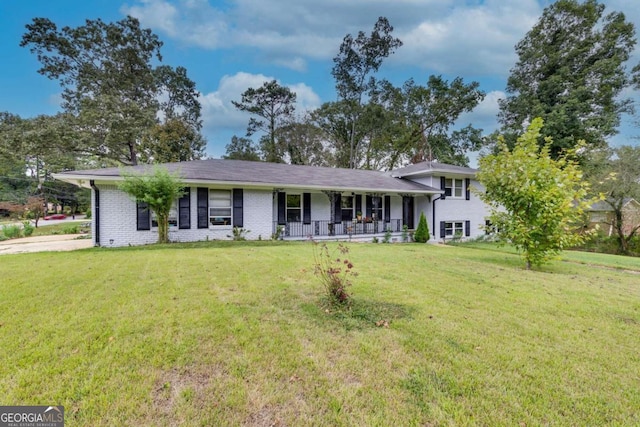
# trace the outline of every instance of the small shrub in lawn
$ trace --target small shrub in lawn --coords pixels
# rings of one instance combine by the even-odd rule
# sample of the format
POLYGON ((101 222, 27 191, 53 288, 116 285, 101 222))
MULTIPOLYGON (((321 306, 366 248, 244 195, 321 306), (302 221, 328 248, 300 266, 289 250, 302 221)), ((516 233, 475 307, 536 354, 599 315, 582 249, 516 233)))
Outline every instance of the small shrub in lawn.
POLYGON ((382 241, 382 243, 390 243, 391 241, 392 233, 390 229, 388 227, 385 232, 384 237, 382 241))
POLYGON ((32 235, 34 231, 35 227, 32 225, 30 221, 24 221, 23 224, 23 233, 25 237, 28 237, 32 235))
POLYGON ((63 234, 78 234, 79 232, 79 226, 76 224, 68 224, 70 225, 65 225, 62 230, 63 234))
POLYGON ((409 240, 409 234, 408 227, 405 223, 405 225, 403 225, 401 237, 402 242, 408 242, 409 240))
POLYGON ((314 250, 315 274, 317 275, 324 286, 326 294, 330 303, 338 305, 347 305, 350 301, 350 296, 347 291, 347 287, 351 285, 351 278, 358 275, 353 269, 353 265, 347 257, 350 249, 345 245, 340 243, 331 251, 326 243, 319 244, 313 240, 314 250))
POLYGON ((235 241, 245 241, 246 239, 245 234, 250 232, 250 230, 247 230, 243 228, 237 227, 233 227, 232 231, 232 235, 227 235, 227 237, 231 238, 235 241))
POLYGON ((16 225, 4 225, 2 228, 2 234, 8 239, 12 239, 21 237, 22 233, 22 230, 20 226, 16 225))
POLYGON ((87 209, 86 213, 85 214, 85 218, 87 219, 91 219, 92 216, 91 209, 87 209))
POLYGON ((424 212, 421 212, 419 222, 413 238, 415 242, 422 243, 426 243, 430 238, 428 225, 425 217, 424 212))

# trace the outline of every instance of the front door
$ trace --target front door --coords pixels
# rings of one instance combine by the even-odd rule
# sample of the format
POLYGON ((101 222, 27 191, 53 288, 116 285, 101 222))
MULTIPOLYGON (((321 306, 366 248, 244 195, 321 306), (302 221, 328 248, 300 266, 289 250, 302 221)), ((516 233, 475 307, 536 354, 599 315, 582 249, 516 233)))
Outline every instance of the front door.
POLYGON ((403 196, 403 226, 406 225, 410 229, 415 228, 414 217, 414 196, 403 196))

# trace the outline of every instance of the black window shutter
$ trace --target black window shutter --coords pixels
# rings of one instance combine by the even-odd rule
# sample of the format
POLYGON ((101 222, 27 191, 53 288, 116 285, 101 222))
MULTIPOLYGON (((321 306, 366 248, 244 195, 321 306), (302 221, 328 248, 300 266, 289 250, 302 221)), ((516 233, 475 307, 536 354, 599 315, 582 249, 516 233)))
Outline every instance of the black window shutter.
POLYGON ((178 211, 179 229, 191 229, 190 218, 190 187, 183 188, 184 194, 178 201, 178 211))
POLYGON ((409 221, 409 197, 404 195, 402 200, 403 206, 403 226, 407 226, 409 228, 413 228, 413 227, 412 223, 410 226, 409 221))
POLYGON ((440 177, 440 186, 442 190, 445 190, 446 183, 444 175, 443 177, 440 177))
POLYGON ((384 221, 388 223, 391 221, 390 214, 391 203, 390 200, 390 195, 389 197, 388 195, 384 197, 384 221))
POLYGON ((282 192, 278 192, 277 195, 277 213, 278 225, 286 225, 286 193, 282 192))
POLYGON ((208 199, 209 197, 207 188, 198 187, 197 192, 197 227, 200 229, 204 228, 208 228, 208 199))
POLYGON ((341 194, 337 193, 335 193, 334 198, 334 223, 339 223, 342 221, 341 202, 341 194))
POLYGON ((465 221, 465 236, 469 237, 470 235, 470 221, 465 221))
POLYGON ((232 222, 234 227, 243 227, 243 189, 233 189, 232 201, 233 205, 232 222))
POLYGON ((372 197, 368 195, 366 197, 366 211, 365 216, 367 217, 371 217, 372 215, 372 197))
POLYGON ((355 207, 356 213, 358 212, 362 213, 362 195, 359 194, 355 196, 355 207))
POLYGON ((303 193, 303 224, 311 224, 311 197, 310 193, 303 193))
POLYGON ((440 223, 440 236, 441 238, 445 238, 445 223, 446 222, 442 221, 440 223))
POLYGON ((137 230, 150 230, 151 218, 150 211, 146 202, 136 202, 137 214, 137 230))
POLYGON ((465 180, 465 189, 466 193, 465 194, 466 200, 470 200, 470 180, 471 179, 467 178, 465 180))

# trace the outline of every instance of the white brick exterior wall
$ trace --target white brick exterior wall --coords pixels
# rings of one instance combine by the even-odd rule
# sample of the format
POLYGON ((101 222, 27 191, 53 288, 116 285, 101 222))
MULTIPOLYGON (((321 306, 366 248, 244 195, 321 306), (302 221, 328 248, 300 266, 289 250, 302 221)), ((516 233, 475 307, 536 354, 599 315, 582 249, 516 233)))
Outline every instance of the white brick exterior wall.
MULTIPOLYGON (((151 244, 157 242, 157 229, 145 230, 137 230, 137 211, 135 201, 114 185, 96 184, 99 190, 100 200, 99 224, 100 228, 100 246, 110 247, 151 244)), ((472 191, 469 200, 450 197, 435 202, 436 213, 435 222, 433 216, 433 202, 438 196, 414 195, 414 225, 409 228, 416 228, 421 212, 425 213, 429 225, 432 241, 440 241, 440 222, 470 221, 470 239, 484 234, 483 226, 487 215, 486 206, 472 191)), ((263 190, 243 189, 243 228, 249 231, 245 236, 249 240, 270 239, 277 219, 277 200, 272 190, 263 190)), ((191 187, 190 196, 190 211, 191 229, 172 228, 169 232, 169 240, 177 242, 186 242, 208 240, 231 240, 233 226, 210 226, 205 229, 197 229, 197 187, 191 187)), ((333 217, 329 198, 326 194, 317 191, 311 193, 311 224, 297 224, 299 236, 314 235, 315 221, 321 221, 321 235, 328 235, 328 222, 333 217)), ((398 194, 389 194, 391 203, 390 215, 392 220, 403 220, 403 198, 398 194)), ((416 182, 439 188, 440 177, 416 178, 416 182)), ((92 233, 94 245, 96 243, 96 213, 94 209, 92 233)), ((362 193, 362 211, 365 216, 366 204, 366 196, 362 193)), ((472 180, 471 185, 477 188, 481 187, 477 181, 472 180)), ((92 191, 92 204, 95 210, 95 192, 92 191)), ((383 234, 384 225, 379 231, 383 234)), ((295 191, 297 195, 303 191, 295 191)))
MULTIPOLYGON (((157 242, 157 227, 150 230, 137 230, 137 215, 136 202, 125 193, 119 190, 116 186, 104 185, 98 185, 100 201, 100 246, 112 247, 149 244, 157 242)), ((264 212, 270 212, 272 201, 272 195, 271 191, 243 190, 243 228, 250 231, 245 235, 247 239, 270 239, 272 230, 271 218, 264 212)), ((185 229, 172 228, 169 232, 169 240, 176 242, 184 242, 208 240, 229 240, 232 233, 233 226, 211 226, 205 229, 197 229, 197 192, 196 187, 192 187, 190 193, 190 209, 191 229, 185 229)), ((95 232, 96 218, 94 212, 92 234, 94 244, 96 244, 96 236, 95 232)), ((92 202, 95 207, 95 192, 92 191, 92 202)))

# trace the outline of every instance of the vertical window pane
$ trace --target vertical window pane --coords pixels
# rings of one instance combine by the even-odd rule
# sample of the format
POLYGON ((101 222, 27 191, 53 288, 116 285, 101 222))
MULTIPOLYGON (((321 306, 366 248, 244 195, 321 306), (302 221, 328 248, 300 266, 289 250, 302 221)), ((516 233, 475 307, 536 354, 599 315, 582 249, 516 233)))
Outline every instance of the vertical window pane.
POLYGON ((231 225, 231 190, 209 190, 209 221, 211 225, 231 225))
POLYGON ((287 222, 301 222, 301 215, 302 211, 301 206, 302 196, 299 194, 287 194, 287 222))

